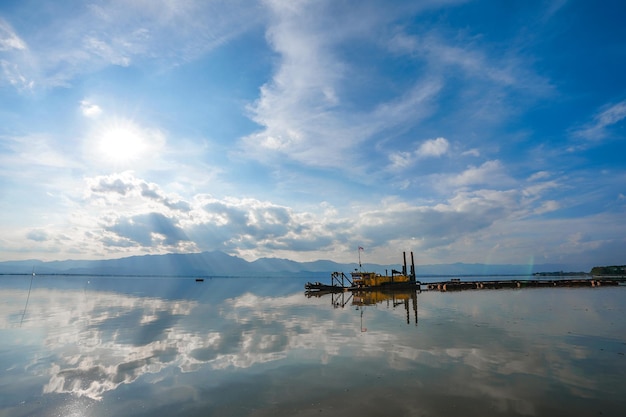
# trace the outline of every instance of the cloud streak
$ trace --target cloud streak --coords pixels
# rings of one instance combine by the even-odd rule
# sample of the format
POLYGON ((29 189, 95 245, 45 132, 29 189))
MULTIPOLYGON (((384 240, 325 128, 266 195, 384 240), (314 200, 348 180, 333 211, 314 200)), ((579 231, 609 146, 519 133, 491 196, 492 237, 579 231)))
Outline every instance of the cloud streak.
POLYGON ((606 106, 592 117, 592 121, 574 132, 575 136, 594 141, 605 139, 610 135, 611 128, 621 123, 626 117, 626 100, 606 106))
MULTIPOLYGON (((36 60, 12 59, 2 63, 6 77, 14 83, 19 74, 25 74, 23 82, 27 80, 40 87, 69 86, 78 77, 97 71, 110 65, 124 67, 148 60, 159 60, 168 61, 173 65, 193 59, 216 48, 255 25, 259 17, 255 7, 249 7, 245 2, 235 1, 230 2, 218 1, 211 2, 193 1, 177 4, 164 0, 153 2, 128 2, 117 0, 109 0, 95 4, 78 4, 72 14, 63 13, 66 5, 54 4, 45 12, 58 16, 56 21, 45 21, 47 25, 36 34, 19 35, 20 29, 13 29, 4 22, 0 22, 0 49, 25 50, 27 42, 33 45, 28 53, 37 56, 36 60), (47 38, 43 39, 37 35, 46 32, 47 38)), ((35 8, 32 12, 41 19, 40 12, 35 8)))
POLYGON ((27 45, 14 31, 7 22, 0 18, 0 52, 14 50, 23 50, 27 49, 27 45))
POLYGON ((626 108, 622 92, 624 58, 619 54, 623 11, 589 5, 575 9, 560 1, 549 7, 523 2, 492 17, 495 10, 481 3, 460 1, 383 2, 196 0, 182 2, 105 0, 94 4, 55 2, 44 9, 23 3, 3 8, 0 30, 0 183, 3 191, 0 207, 6 216, 0 247, 7 257, 90 258, 187 251, 220 250, 247 258, 275 256, 308 261, 319 257, 351 262, 355 246, 368 245, 373 262, 392 263, 400 249, 421 249, 426 262, 482 261, 485 253, 499 254, 501 260, 521 261, 550 252, 549 259, 580 259, 583 247, 598 256, 601 247, 620 264, 617 232, 625 230, 618 220, 613 231, 603 223, 623 210, 623 128, 626 108), (590 66, 579 65, 579 55, 594 51, 590 66), (586 221, 603 232, 592 239, 586 221), (543 227, 551 236, 539 236, 543 227))

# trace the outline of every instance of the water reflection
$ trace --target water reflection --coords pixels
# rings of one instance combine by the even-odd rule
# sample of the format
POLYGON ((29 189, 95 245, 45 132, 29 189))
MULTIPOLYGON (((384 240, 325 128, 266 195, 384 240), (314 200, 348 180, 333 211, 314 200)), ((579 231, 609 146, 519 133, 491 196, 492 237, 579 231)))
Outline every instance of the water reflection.
MULTIPOLYGON (((43 394, 70 394, 99 401, 109 392, 151 375, 158 381, 179 372, 184 373, 212 370, 228 370, 234 368, 247 368, 286 359, 291 350, 307 346, 318 347, 321 340, 330 355, 337 351, 334 345, 341 342, 339 325, 331 342, 323 343, 325 328, 310 325, 301 317, 291 315, 291 309, 302 308, 301 294, 278 297, 262 296, 248 292, 232 297, 198 296, 199 300, 161 298, 124 293, 126 283, 119 282, 121 292, 92 290, 87 283, 80 289, 33 288, 26 297, 31 301, 23 311, 19 308, 25 292, 17 289, 3 289, 0 296, 9 302, 1 307, 0 325, 14 336, 2 339, 14 356, 15 369, 24 368, 32 379, 47 379, 42 385, 43 394), (34 357, 19 356, 24 351, 33 351, 34 357), (20 335, 15 333, 19 317, 20 335)), ((154 282, 144 282, 149 287, 154 282)))
POLYGON ((393 414, 451 415, 461 412, 468 415, 622 415, 626 390, 621 382, 626 372, 626 325, 624 321, 626 289, 563 289, 460 293, 374 292, 339 293, 307 298, 302 295, 301 284, 278 280, 208 280, 200 284, 192 280, 95 280, 87 278, 38 280, 34 282, 27 307, 28 277, 0 280, 0 387, 0 416, 43 415, 273 415, 316 414, 323 411, 350 416, 393 414))
MULTIPOLYGON (((24 366, 26 370, 33 370, 35 375, 47 374, 49 380, 43 387, 43 393, 70 393, 99 400, 105 392, 113 390, 121 384, 132 382, 144 373, 157 373, 165 366, 175 361, 182 365, 190 359, 176 360, 177 356, 189 345, 206 343, 203 339, 168 329, 176 329, 175 323, 183 317, 188 316, 197 303, 191 302, 174 302, 153 298, 141 298, 111 293, 85 293, 81 291, 63 291, 51 289, 34 289, 30 297, 29 308, 21 324, 30 340, 14 339, 15 348, 21 344, 28 348, 37 349, 37 356, 24 366), (47 369, 40 365, 42 355, 49 364, 47 369)), ((2 328, 8 328, 15 315, 15 308, 9 303, 2 315, 2 328)), ((4 290, 1 297, 9 300, 20 299, 18 291, 4 290)))
POLYGON ((406 313, 406 323, 411 324, 411 313, 413 316, 413 322, 417 327, 418 321, 418 309, 417 296, 420 290, 414 289, 405 289, 403 290, 372 290, 350 291, 337 292, 315 291, 306 291, 305 294, 308 299, 312 297, 329 299, 331 305, 335 308, 344 308, 347 306, 355 306, 357 310, 361 310, 361 320, 366 306, 374 306, 378 304, 384 304, 388 308, 392 308, 403 307, 406 313))

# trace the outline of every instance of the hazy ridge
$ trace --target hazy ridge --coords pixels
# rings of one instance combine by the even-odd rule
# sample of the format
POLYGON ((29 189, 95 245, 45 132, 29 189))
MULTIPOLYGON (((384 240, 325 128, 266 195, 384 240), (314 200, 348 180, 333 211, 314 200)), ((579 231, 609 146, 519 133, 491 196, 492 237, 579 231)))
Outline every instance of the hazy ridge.
MULTIPOLYGON (((133 256, 124 258, 107 260, 72 260, 45 262, 37 260, 11 261, 0 262, 0 274, 14 274, 31 273, 34 267, 37 274, 69 274, 102 275, 220 276, 316 275, 325 275, 334 271, 341 271, 347 273, 358 267, 358 263, 338 263, 327 260, 321 260, 310 262, 296 262, 288 259, 270 258, 263 258, 250 262, 238 257, 229 255, 219 251, 198 253, 133 256)), ((479 264, 453 263, 455 264, 416 265, 416 275, 523 275, 537 272, 570 271, 567 266, 556 264, 518 265, 510 264, 479 264)), ((363 270, 383 272, 401 268, 401 264, 383 265, 364 263, 363 270)))

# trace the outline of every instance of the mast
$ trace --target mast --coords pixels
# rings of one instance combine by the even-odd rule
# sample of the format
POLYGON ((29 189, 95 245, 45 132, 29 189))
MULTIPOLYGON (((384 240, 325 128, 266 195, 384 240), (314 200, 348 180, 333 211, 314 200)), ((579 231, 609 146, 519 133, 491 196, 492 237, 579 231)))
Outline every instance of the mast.
POLYGON ((359 246, 358 249, 359 268, 359 271, 362 272, 361 257, 361 251, 365 250, 364 249, 363 247, 359 246))
POLYGON ((406 256, 406 252, 403 252, 403 259, 404 261, 402 271, 402 275, 406 276, 407 274, 407 265, 406 256))

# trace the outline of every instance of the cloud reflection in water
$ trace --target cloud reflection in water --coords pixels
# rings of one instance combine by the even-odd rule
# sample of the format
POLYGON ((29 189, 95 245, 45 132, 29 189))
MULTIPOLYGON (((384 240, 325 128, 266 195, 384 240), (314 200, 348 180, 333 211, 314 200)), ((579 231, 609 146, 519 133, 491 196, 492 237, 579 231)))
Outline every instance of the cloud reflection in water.
MULTIPOLYGON (((512 291, 457 294, 419 294, 419 325, 407 324, 405 307, 383 304, 334 308, 329 299, 306 299, 301 292, 273 296, 243 289, 215 295, 216 288, 205 286, 195 297, 169 298, 107 291, 35 288, 21 329, 17 328, 24 304, 24 291, 3 288, 0 295, 9 302, 0 307, 0 325, 7 336, 2 342, 3 352, 11 352, 11 376, 24 369, 31 379, 22 377, 22 384, 39 385, 39 392, 102 401, 114 390, 118 411, 124 414, 133 403, 148 411, 184 402, 187 406, 213 410, 236 401, 235 392, 247 393, 246 405, 258 410, 257 415, 270 415, 280 407, 308 408, 314 403, 329 408, 331 398, 371 405, 371 411, 424 412, 444 416, 449 404, 466 405, 480 401, 474 414, 495 413, 518 415, 541 415, 551 409, 550 398, 597 401, 609 395, 609 405, 620 393, 605 393, 607 387, 618 383, 626 365, 618 361, 626 350, 625 325, 618 321, 609 322, 611 316, 625 312, 616 293, 581 290, 512 291), (415 400, 395 404, 390 409, 390 400, 404 396, 415 400), (559 296, 559 304, 547 302, 559 296)), ((236 282, 219 281, 220 288, 241 286, 236 282)), ((335 403, 332 410, 355 414, 335 403)), ((7 375, 0 377, 3 386, 9 386, 7 375)), ((606 416, 612 407, 603 407, 606 416)))

